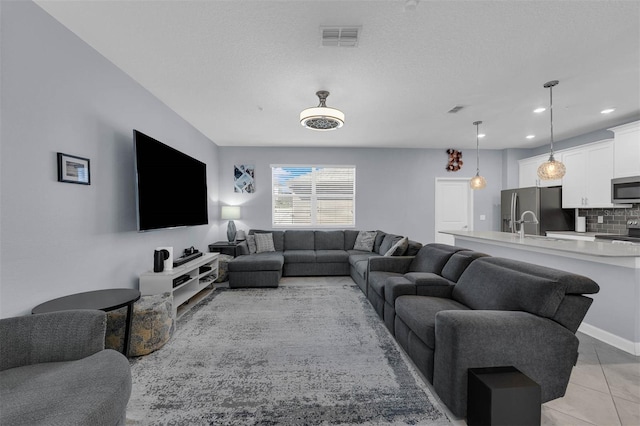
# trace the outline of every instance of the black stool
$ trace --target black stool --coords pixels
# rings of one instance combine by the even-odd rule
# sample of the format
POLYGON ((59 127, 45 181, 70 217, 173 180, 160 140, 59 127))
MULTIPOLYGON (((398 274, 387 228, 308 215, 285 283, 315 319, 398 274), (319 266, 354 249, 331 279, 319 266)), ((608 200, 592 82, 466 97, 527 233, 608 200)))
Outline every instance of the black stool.
POLYGON ((467 421, 468 426, 481 425, 503 425, 507 426, 526 425, 540 425, 541 419, 541 390, 539 385, 516 368, 511 366, 502 367, 472 368, 468 370, 467 421))

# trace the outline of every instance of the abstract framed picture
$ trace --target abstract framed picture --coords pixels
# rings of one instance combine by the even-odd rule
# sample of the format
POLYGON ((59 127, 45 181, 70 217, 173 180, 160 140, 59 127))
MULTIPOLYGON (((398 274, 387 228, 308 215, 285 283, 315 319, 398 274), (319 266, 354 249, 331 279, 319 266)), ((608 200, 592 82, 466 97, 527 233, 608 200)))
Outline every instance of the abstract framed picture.
POLYGON ((255 193, 255 174, 254 176, 255 166, 253 165, 234 165, 234 192, 239 193, 255 193))
POLYGON ((90 185, 90 159, 79 157, 57 152, 58 168, 58 181, 61 182, 90 185))

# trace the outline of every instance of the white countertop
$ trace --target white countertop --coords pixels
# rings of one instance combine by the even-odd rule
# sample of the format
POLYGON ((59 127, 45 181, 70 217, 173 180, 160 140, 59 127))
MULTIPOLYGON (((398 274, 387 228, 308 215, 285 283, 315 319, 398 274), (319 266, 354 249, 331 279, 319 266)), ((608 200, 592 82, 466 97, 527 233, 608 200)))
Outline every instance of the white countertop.
POLYGON ((566 231, 547 231, 547 234, 557 234, 564 235, 577 236, 594 237, 597 235, 602 235, 606 233, 602 232, 588 232, 566 231))
POLYGON ((542 249, 590 256, 619 258, 640 257, 640 245, 614 244, 610 242, 566 240, 556 239, 549 237, 530 235, 526 235, 524 239, 521 239, 518 234, 492 231, 438 231, 447 234, 453 235, 457 237, 518 246, 522 248, 542 249))

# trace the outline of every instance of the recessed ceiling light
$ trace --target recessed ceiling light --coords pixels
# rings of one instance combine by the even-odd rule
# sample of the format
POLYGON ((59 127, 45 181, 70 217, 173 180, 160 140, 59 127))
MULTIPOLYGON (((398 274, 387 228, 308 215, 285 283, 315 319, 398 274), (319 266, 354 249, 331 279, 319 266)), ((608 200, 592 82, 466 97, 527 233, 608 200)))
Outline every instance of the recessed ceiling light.
POLYGON ((607 114, 611 113, 615 111, 615 108, 607 108, 609 109, 605 109, 601 111, 601 114, 607 114))
POLYGON ((483 138, 487 135, 483 134, 478 134, 477 137, 479 138, 483 138))
POLYGON ((530 135, 532 134, 528 135, 527 134, 526 139, 531 139, 535 138, 535 135, 530 135))
POLYGON ((541 113, 545 111, 547 109, 544 107, 540 107, 535 109, 532 111, 535 113, 541 113))

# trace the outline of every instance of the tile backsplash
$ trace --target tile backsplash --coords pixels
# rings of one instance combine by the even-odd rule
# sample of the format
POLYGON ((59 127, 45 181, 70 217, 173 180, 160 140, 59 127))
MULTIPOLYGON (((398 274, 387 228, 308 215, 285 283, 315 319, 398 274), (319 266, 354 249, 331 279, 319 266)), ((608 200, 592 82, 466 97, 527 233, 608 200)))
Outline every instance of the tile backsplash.
POLYGON ((586 232, 625 234, 627 227, 626 223, 628 219, 636 219, 640 218, 640 204, 634 204, 629 208, 605 208, 579 209, 579 216, 586 216, 586 232), (603 216, 603 223, 598 223, 598 216, 603 216))

